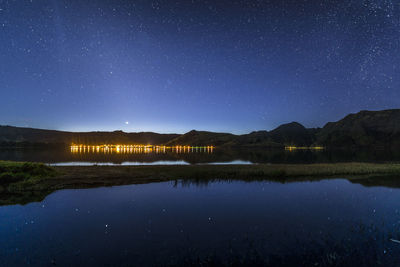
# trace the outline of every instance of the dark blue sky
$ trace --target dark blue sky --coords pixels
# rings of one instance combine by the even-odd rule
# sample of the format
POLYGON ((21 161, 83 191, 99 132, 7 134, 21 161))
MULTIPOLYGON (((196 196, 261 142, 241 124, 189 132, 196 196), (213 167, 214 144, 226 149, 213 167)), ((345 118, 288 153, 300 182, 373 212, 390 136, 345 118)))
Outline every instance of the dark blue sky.
POLYGON ((254 130, 271 129, 285 122, 298 121, 308 127, 322 126, 328 121, 335 121, 349 113, 365 109, 374 110, 400 107, 400 2, 393 0, 323 1, 302 0, 252 1, 189 1, 142 1, 22 0, 0 0, 0 124, 69 130, 105 130, 183 132, 194 129, 243 133, 254 130))

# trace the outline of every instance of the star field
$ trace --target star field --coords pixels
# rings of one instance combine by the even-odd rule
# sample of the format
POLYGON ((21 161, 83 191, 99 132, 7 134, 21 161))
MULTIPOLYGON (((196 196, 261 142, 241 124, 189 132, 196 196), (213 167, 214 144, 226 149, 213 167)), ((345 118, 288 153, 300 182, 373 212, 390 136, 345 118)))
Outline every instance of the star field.
POLYGON ((337 120, 349 113, 365 109, 373 110, 398 108, 400 103, 400 2, 390 0, 326 1, 224 1, 146 1, 78 1, 0 0, 0 124, 69 130, 105 130, 183 132, 193 129, 242 133, 263 129, 269 130, 284 122, 297 121, 308 127, 323 126, 326 122, 337 120))

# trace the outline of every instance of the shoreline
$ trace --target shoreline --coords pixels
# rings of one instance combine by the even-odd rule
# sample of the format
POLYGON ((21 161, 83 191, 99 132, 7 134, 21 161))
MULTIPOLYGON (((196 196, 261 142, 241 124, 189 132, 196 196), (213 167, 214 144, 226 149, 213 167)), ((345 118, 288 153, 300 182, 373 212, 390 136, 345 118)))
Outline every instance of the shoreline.
POLYGON ((0 161, 0 205, 19 204, 25 204, 30 202, 43 200, 46 196, 55 191, 65 189, 81 189, 125 185, 172 181, 181 182, 206 183, 216 181, 243 181, 247 182, 258 181, 269 181, 283 183, 293 182, 316 181, 326 179, 343 178, 355 183, 359 183, 365 186, 379 186, 400 187, 400 164, 380 163, 336 163, 314 164, 267 164, 245 165, 155 165, 133 166, 55 166, 51 167, 41 163, 27 163, 0 161))
POLYGON ((209 165, 207 164, 195 165, 140 165, 114 166, 51 166, 41 163, 24 163, 3 161, 3 163, 12 164, 14 169, 10 172, 21 172, 27 176, 18 178, 21 180, 12 180, 7 183, 1 181, 1 167, 2 161, 0 161, 0 184, 12 186, 13 188, 23 190, 44 190, 48 189, 69 187, 81 183, 89 185, 107 185, 151 182, 155 181, 188 180, 246 180, 244 181, 259 180, 289 181, 299 178, 306 178, 312 180, 316 178, 320 179, 323 178, 373 175, 378 176, 400 175, 400 163, 359 163, 355 162, 347 163, 324 163, 302 164, 222 164, 209 165), (37 167, 36 173, 29 173, 30 169, 23 166, 27 164, 37 167), (37 171, 44 169, 43 174, 37 171), (20 183, 23 186, 15 186, 20 183))

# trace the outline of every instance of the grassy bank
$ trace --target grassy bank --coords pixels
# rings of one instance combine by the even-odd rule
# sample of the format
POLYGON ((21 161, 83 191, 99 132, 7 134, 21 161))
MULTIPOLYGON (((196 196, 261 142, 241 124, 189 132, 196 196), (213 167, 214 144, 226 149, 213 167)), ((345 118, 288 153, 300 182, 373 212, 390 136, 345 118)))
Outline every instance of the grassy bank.
POLYGON ((246 165, 202 165, 148 166, 74 166, 52 167, 39 163, 21 163, 0 161, 0 204, 5 203, 2 199, 18 198, 22 195, 25 197, 30 194, 38 201, 49 193, 59 189, 88 188, 103 186, 109 186, 146 183, 179 180, 185 181, 202 182, 217 180, 234 180, 253 181, 268 180, 282 182, 313 180, 318 180, 331 177, 339 178, 350 178, 354 180, 362 180, 371 184, 370 180, 364 179, 371 176, 400 177, 400 164, 345 163, 323 164, 268 164, 246 165))
POLYGON ((166 165, 144 166, 73 166, 51 167, 38 163, 28 163, 0 162, 0 176, 3 180, 3 184, 7 183, 15 190, 40 190, 100 186, 107 186, 123 184, 154 182, 176 180, 208 180, 212 179, 231 180, 260 180, 289 181, 298 178, 318 179, 329 177, 341 177, 375 175, 382 175, 389 176, 400 175, 400 164, 345 163, 323 164, 268 164, 246 165, 166 165))
POLYGON ((0 185, 7 185, 15 183, 26 182, 38 180, 45 178, 54 177, 57 173, 55 169, 48 166, 42 163, 22 162, 0 161, 0 185))

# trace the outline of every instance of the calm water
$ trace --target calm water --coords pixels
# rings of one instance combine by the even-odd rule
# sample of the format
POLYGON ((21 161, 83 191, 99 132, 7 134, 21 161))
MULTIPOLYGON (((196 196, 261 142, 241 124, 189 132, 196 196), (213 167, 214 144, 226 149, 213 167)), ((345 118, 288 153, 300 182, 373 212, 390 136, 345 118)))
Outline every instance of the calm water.
POLYGON ((172 151, 144 153, 131 153, 122 151, 119 153, 108 153, 92 151, 81 153, 73 152, 68 148, 50 149, 38 148, 36 149, 0 149, 0 160, 31 161, 36 161, 60 165, 133 165, 156 164, 208 164, 212 163, 239 164, 266 163, 304 163, 327 162, 359 161, 362 162, 400 162, 400 151, 377 150, 351 151, 338 150, 320 151, 286 151, 282 149, 221 149, 189 151, 172 151))
POLYGON ((338 243, 348 245, 353 249, 370 250, 374 253, 363 253, 360 258, 367 258, 375 253, 386 266, 399 264, 400 244, 390 241, 389 237, 400 237, 400 189, 374 186, 368 187, 342 179, 314 182, 299 182, 284 184, 269 182, 215 182, 207 184, 175 184, 171 182, 79 190, 64 190, 53 193, 40 203, 31 203, 23 206, 15 205, 0 207, 0 265, 9 266, 29 264, 37 266, 55 265, 60 266, 137 265, 135 266, 183 263, 184 259, 202 258, 211 255, 223 259, 255 252, 262 259, 271 254, 282 255, 313 251, 317 247, 318 255, 327 251, 333 255, 329 244, 338 243))

